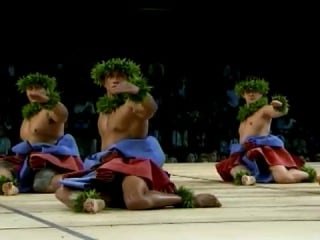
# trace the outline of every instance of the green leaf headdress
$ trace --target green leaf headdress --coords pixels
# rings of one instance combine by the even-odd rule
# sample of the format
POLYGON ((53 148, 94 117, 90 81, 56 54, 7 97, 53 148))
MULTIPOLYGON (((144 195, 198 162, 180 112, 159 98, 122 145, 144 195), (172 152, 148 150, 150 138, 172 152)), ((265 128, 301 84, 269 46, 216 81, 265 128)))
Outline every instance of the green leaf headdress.
POLYGON ((107 61, 103 61, 95 65, 91 72, 91 76, 93 79, 95 84, 101 86, 103 85, 103 81, 106 76, 110 75, 115 72, 121 73, 125 74, 128 78, 129 83, 130 82, 134 82, 140 79, 142 74, 141 73, 140 66, 133 62, 133 61, 126 59, 114 58, 107 61))
POLYGON ((49 101, 48 102, 44 104, 36 103, 29 103, 22 107, 22 114, 24 119, 29 119, 39 112, 43 109, 45 109, 49 110, 53 109, 60 100, 60 94, 55 90, 56 86, 56 79, 47 75, 43 74, 41 74, 37 72, 38 73, 32 73, 20 78, 17 83, 18 89, 21 93, 24 93, 28 87, 34 86, 38 86, 42 87, 47 90, 47 96, 49 97, 49 101))
POLYGON ((110 97, 106 96, 100 97, 97 103, 97 108, 98 112, 103 113, 109 113, 113 111, 123 104, 128 99, 134 102, 141 102, 147 95, 150 92, 151 88, 147 83, 147 81, 142 75, 139 65, 128 59, 112 58, 112 59, 98 63, 94 66, 91 72, 91 76, 95 83, 99 86, 103 86, 103 82, 106 76, 111 76, 114 72, 120 73, 126 75, 129 82, 140 88, 138 94, 119 94, 115 96, 110 97))
POLYGON ((18 81, 16 85, 18 86, 18 90, 22 93, 24 93, 28 87, 33 86, 40 86, 46 89, 51 92, 54 91, 54 90, 56 86, 56 79, 47 75, 41 74, 37 72, 38 73, 33 73, 29 74, 26 76, 21 77, 18 81))
POLYGON ((265 95, 268 93, 269 89, 269 83, 262 78, 254 77, 249 77, 245 80, 237 83, 235 87, 235 91, 238 96, 242 97, 245 92, 248 91, 255 91, 259 92, 264 95, 265 95))

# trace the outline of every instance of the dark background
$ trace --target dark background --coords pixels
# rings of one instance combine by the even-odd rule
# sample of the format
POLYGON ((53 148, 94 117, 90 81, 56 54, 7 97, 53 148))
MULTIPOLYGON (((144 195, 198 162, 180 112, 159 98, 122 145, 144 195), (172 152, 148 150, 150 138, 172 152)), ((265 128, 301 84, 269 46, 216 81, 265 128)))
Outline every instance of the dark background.
POLYGON ((291 105, 290 116, 296 119, 315 135, 319 135, 318 98, 318 85, 319 77, 318 68, 319 48, 316 28, 317 18, 312 6, 277 5, 251 6, 238 5, 234 3, 221 6, 200 1, 187 3, 180 1, 119 1, 109 3, 79 2, 69 5, 65 3, 51 2, 32 4, 2 3, 0 58, 0 71, 2 110, 15 108, 17 125, 20 120, 20 108, 25 102, 25 97, 17 93, 15 83, 20 76, 36 71, 56 76, 58 80, 58 87, 67 103, 77 96, 85 95, 95 101, 102 91, 92 84, 89 73, 93 65, 98 61, 114 57, 126 57, 137 61, 145 71, 147 64, 160 62, 166 66, 167 76, 163 79, 150 79, 151 84, 156 86, 157 94, 166 95, 179 76, 185 75, 192 84, 193 96, 205 106, 209 97, 223 94, 227 84, 221 77, 223 69, 227 63, 240 70, 242 79, 249 74, 255 74, 263 77, 270 82, 272 93, 280 93, 288 96, 291 105), (14 64, 16 72, 14 77, 9 77, 7 69, 10 64, 14 64), (8 104, 5 100, 9 95, 13 100, 8 104), (57 69, 57 64, 63 64, 63 69, 57 69))

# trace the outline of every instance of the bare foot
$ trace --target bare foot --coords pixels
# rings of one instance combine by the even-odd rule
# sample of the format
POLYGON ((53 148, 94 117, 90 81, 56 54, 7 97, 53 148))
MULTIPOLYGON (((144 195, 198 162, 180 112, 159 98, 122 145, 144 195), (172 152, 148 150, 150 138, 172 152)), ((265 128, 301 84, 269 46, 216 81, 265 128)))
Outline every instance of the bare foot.
POLYGON ((223 205, 220 202, 214 195, 210 194, 198 194, 194 196, 194 204, 196 208, 207 208, 220 207, 223 205))
POLYGON ((256 180, 254 176, 243 175, 241 179, 242 185, 248 186, 250 185, 254 185, 256 184, 256 180))
POLYGON ((101 199, 94 199, 88 198, 83 204, 84 211, 90 213, 96 213, 102 211, 105 207, 105 201, 101 199))
POLYGON ((19 192, 18 188, 11 182, 7 182, 7 183, 2 184, 2 191, 5 196, 10 196, 17 195, 19 192))

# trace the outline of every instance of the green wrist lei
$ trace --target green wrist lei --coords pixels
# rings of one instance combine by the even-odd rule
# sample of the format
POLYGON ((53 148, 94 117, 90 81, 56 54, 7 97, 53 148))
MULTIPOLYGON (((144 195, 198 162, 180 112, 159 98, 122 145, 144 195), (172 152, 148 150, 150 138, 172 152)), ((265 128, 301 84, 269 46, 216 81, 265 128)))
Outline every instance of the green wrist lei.
POLYGON ((240 107, 238 112, 237 119, 238 120, 241 122, 245 120, 252 115, 262 107, 268 104, 268 99, 265 97, 261 97, 260 99, 253 103, 248 105, 247 104, 240 107))
POLYGON ((281 95, 276 95, 272 97, 272 100, 276 100, 282 103, 282 106, 278 107, 274 107, 275 110, 283 113, 288 112, 289 106, 288 101, 286 97, 281 95))
POLYGON ((23 119, 27 119, 27 120, 31 118, 42 110, 42 109, 51 110, 55 107, 58 102, 60 102, 60 96, 58 92, 53 91, 48 94, 49 100, 48 102, 43 104, 34 102, 32 103, 26 104, 22 109, 22 113, 23 119))

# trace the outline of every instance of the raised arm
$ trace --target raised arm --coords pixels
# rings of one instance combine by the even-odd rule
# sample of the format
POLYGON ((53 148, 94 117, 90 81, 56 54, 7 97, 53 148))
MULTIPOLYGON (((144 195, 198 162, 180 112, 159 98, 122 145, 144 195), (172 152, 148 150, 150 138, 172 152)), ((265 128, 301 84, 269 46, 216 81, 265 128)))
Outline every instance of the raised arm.
POLYGON ((68 117, 68 111, 64 104, 63 104, 60 102, 58 102, 52 109, 49 113, 49 117, 55 122, 60 123, 65 123, 67 121, 68 117))
POLYGON ((282 96, 274 96, 270 104, 263 107, 262 112, 263 110, 263 115, 268 118, 278 118, 283 116, 287 114, 289 109, 288 101, 287 101, 286 97, 282 96))
POLYGON ((150 119, 154 115, 158 108, 158 106, 151 94, 147 94, 144 99, 140 102, 138 103, 134 103, 133 107, 133 111, 140 117, 146 119, 150 119))

